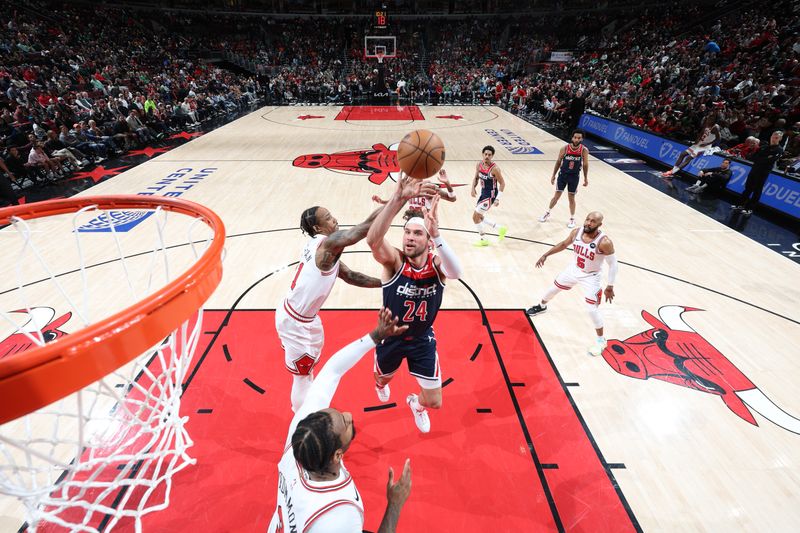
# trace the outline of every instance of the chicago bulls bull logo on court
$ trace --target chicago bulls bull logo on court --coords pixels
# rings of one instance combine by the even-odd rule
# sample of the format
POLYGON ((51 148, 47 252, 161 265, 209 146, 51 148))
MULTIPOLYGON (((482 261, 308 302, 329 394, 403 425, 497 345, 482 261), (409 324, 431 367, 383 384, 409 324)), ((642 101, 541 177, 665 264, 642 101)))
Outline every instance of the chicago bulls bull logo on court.
POLYGON ((12 311, 12 313, 27 314, 27 321, 18 327, 16 331, 4 339, 0 341, 0 359, 22 352, 34 347, 36 343, 33 339, 50 342, 68 334, 60 329, 71 317, 72 313, 68 312, 54 320, 55 310, 48 307, 33 307, 29 311, 23 310, 12 311))
POLYGON ((292 163, 294 167, 303 168, 323 168, 333 171, 349 172, 369 175, 369 181, 378 185, 382 184, 386 179, 399 173, 400 169, 398 164, 396 150, 399 143, 395 143, 388 147, 383 144, 379 143, 373 145, 371 149, 340 152, 329 154, 309 154, 298 156, 292 163))
POLYGON ((619 374, 638 379, 657 379, 692 389, 719 396, 729 409, 745 421, 757 426, 752 410, 779 426, 794 433, 800 434, 800 420, 790 415, 775 404, 729 360, 698 333, 683 321, 682 314, 686 311, 698 311, 694 308, 672 305, 659 308, 657 318, 646 311, 642 311, 642 317, 653 328, 622 341, 610 339, 602 355, 606 362, 619 374))

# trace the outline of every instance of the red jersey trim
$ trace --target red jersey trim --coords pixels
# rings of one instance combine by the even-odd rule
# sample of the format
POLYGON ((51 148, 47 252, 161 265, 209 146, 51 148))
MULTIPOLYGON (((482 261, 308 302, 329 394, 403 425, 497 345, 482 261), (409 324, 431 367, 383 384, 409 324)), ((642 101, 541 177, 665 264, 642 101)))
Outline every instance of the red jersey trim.
POLYGON ((284 300, 284 308, 291 318, 297 321, 304 323, 308 323, 313 322, 315 316, 311 317, 307 317, 299 313, 290 306, 288 300, 284 300))
POLYGON ((299 478, 303 486, 308 490, 312 492, 321 493, 331 492, 339 490, 352 482, 352 478, 348 472, 347 472, 344 480, 338 484, 321 487, 315 487, 309 484, 305 479, 304 470, 300 464, 296 462, 296 465, 300 474, 299 478))
POLYGON ((356 504, 349 500, 337 500, 330 503, 324 507, 315 512, 306 522, 303 527, 303 532, 307 531, 314 521, 321 517, 325 513, 340 505, 350 505, 356 508, 362 516, 363 521, 363 511, 356 504))

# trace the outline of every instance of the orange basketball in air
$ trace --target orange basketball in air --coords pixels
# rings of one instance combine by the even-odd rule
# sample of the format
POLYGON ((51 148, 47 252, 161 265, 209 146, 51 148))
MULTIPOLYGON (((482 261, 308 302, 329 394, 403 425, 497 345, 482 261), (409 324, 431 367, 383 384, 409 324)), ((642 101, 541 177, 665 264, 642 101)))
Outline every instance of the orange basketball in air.
POLYGON ((424 179, 438 173, 445 161, 445 147, 439 136, 428 130, 415 130, 406 135, 400 143, 397 152, 398 162, 401 170, 411 177, 418 179, 424 179))

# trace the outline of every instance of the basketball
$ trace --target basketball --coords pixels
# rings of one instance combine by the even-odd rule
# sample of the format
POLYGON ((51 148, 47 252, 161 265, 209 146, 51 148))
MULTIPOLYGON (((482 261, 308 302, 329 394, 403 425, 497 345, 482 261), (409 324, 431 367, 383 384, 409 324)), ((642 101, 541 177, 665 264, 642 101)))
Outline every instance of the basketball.
POLYGON ((411 177, 418 179, 424 179, 433 175, 439 171, 445 162, 445 147, 439 136, 428 130, 416 130, 407 134, 402 140, 397 150, 398 162, 401 170, 411 177))

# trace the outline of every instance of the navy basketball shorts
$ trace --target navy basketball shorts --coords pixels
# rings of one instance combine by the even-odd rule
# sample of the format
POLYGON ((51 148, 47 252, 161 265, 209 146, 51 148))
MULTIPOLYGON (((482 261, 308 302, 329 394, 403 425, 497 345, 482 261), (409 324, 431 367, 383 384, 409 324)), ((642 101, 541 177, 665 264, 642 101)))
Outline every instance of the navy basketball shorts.
POLYGON ((432 331, 428 334, 412 337, 393 337, 385 339, 382 343, 376 346, 374 370, 378 376, 391 377, 399 368, 403 360, 406 360, 410 374, 415 377, 422 388, 433 389, 441 387, 441 374, 435 337, 432 331))
POLYGON ((578 187, 580 179, 579 174, 566 174, 562 172, 559 173, 556 185, 559 192, 563 192, 566 187, 569 193, 574 194, 577 192, 578 187))

